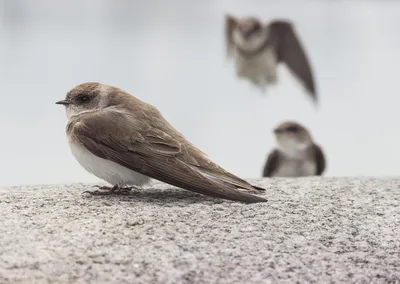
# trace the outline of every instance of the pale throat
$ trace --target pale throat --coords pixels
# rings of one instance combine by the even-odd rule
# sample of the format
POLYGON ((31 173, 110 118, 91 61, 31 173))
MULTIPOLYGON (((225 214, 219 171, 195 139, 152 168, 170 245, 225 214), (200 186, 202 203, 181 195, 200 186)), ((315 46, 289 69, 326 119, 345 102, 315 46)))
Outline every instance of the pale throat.
POLYGON ((254 36, 249 39, 245 39, 237 29, 233 33, 233 39, 235 43, 238 47, 242 49, 250 52, 257 49, 263 45, 267 39, 268 35, 268 31, 263 30, 263 32, 259 34, 259 36, 254 37, 254 36))
POLYGON ((66 107, 66 115, 68 119, 70 119, 74 116, 84 113, 88 112, 92 112, 96 110, 88 110, 80 109, 73 107, 69 106, 71 107, 66 107))
POLYGON ((284 153, 288 156, 295 158, 302 158, 307 155, 308 149, 311 144, 311 143, 304 142, 286 141, 284 142, 278 143, 278 147, 280 151, 284 153))

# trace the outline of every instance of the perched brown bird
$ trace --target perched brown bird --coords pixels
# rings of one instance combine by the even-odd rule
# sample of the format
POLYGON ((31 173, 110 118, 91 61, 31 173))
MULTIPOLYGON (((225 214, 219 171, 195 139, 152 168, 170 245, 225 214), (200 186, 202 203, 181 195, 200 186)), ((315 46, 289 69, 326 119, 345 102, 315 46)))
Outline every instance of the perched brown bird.
POLYGON ((278 147, 271 152, 268 157, 263 172, 263 177, 295 177, 320 175, 324 172, 326 165, 325 157, 322 150, 318 145, 314 143, 310 134, 306 128, 296 122, 289 121, 279 124, 274 130, 274 131, 278 145, 278 147))
POLYGON ((66 130, 71 151, 82 167, 91 173, 113 185, 110 192, 120 189, 124 186, 141 186, 146 184, 153 178, 175 186, 210 196, 249 203, 268 201, 265 199, 236 189, 240 188, 252 192, 264 189, 253 186, 240 178, 226 171, 213 162, 164 119, 160 112, 153 106, 142 101, 118 88, 97 83, 83 83, 68 92, 65 99, 56 103, 65 106, 69 120, 66 130))
POLYGON ((227 52, 229 57, 233 57, 235 64, 237 76, 246 78, 251 82, 265 91, 267 85, 277 83, 277 65, 282 62, 286 64, 295 76, 297 77, 307 90, 316 104, 317 100, 317 94, 311 67, 304 50, 296 34, 292 23, 287 21, 279 20, 275 20, 263 25, 258 19, 251 17, 237 19, 230 15, 226 15, 226 22, 225 27, 227 52))

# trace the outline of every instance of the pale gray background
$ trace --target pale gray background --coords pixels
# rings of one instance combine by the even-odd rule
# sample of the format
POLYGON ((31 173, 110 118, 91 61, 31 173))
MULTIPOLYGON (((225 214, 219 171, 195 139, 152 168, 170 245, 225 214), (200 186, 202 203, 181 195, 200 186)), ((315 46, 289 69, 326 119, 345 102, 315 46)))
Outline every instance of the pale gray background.
POLYGON ((189 139, 214 160, 229 170, 244 177, 259 177, 266 155, 274 144, 271 128, 284 119, 294 119, 309 127, 317 142, 323 146, 328 158, 327 176, 377 175, 398 175, 400 156, 398 69, 400 61, 400 1, 284 1, 182 0, 160 1, 106 1, 2 0, 1 8, 0 51, 0 131, 0 184, 54 183, 98 180, 80 167, 70 153, 65 137, 64 128, 67 122, 63 108, 53 103, 63 98, 66 92, 77 84, 88 81, 97 81, 117 86, 158 107, 169 121, 189 139), (314 108, 297 82, 283 66, 279 70, 279 85, 270 88, 265 96, 247 82, 236 80, 232 63, 226 59, 223 33, 224 15, 227 11, 237 16, 255 15, 267 20, 277 17, 292 19, 315 69, 321 101, 319 110, 314 108))

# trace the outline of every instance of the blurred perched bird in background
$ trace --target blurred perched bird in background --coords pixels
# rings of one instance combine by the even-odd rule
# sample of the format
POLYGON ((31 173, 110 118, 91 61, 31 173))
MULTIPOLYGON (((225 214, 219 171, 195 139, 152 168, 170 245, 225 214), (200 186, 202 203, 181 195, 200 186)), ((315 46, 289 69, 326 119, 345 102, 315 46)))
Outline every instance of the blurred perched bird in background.
POLYGON ((141 186, 148 183, 152 178, 189 190, 206 195, 249 203, 258 202, 267 202, 264 198, 246 193, 264 189, 252 185, 225 170, 213 162, 164 119, 161 113, 153 106, 142 101, 118 88, 97 83, 84 83, 74 88, 68 92, 65 99, 56 103, 65 106, 67 116, 69 120, 66 130, 70 148, 73 154, 84 169, 109 183, 114 187, 102 187, 108 191, 103 192, 99 191, 88 192, 94 194, 109 194, 116 191, 125 190, 122 186, 141 186), (236 190, 240 188, 248 192, 236 190))
POLYGON ((294 30, 293 24, 287 21, 278 20, 272 21, 267 24, 262 24, 258 19, 251 17, 237 19, 230 15, 226 15, 225 31, 227 52, 229 56, 234 58, 237 76, 246 78, 265 92, 267 84, 275 84, 277 81, 277 67, 278 63, 284 62, 292 72, 301 82, 307 90, 316 104, 317 101, 317 94, 311 67, 304 50, 299 41, 294 30))
POLYGON ((326 165, 325 157, 320 147, 314 143, 310 134, 306 128, 295 122, 287 121, 279 124, 274 130, 275 135, 278 145, 279 146, 269 154, 263 172, 263 177, 295 177, 320 175, 324 172, 326 165))

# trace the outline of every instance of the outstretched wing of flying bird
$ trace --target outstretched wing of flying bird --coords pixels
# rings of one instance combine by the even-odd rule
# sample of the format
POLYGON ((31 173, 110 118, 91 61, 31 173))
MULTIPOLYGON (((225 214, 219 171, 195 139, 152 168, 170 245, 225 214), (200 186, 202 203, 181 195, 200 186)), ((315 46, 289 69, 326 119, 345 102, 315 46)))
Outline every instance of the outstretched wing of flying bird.
POLYGON ((232 16, 228 14, 226 15, 225 16, 225 37, 226 51, 228 56, 230 56, 232 55, 232 51, 234 47, 233 36, 233 31, 237 25, 237 23, 236 19, 232 16))
POLYGON ((312 70, 306 54, 296 34, 292 23, 285 21, 280 21, 275 21, 269 23, 269 40, 274 46, 277 53, 278 62, 284 62, 305 87, 310 94, 315 103, 317 102, 317 95, 312 70))

